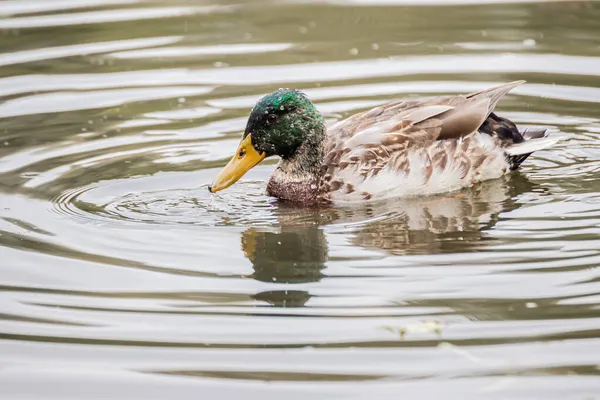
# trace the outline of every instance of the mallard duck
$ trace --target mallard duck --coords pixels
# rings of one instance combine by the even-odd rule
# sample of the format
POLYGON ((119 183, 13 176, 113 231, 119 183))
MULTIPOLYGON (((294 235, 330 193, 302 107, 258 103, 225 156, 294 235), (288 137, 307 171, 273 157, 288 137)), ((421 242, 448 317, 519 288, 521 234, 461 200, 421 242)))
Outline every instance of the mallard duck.
POLYGON ((213 194, 230 186, 265 158, 276 155, 281 158, 267 185, 267 193, 282 200, 307 204, 355 202, 402 196, 428 195, 452 191, 487 180, 497 178, 518 167, 532 152, 550 146, 558 140, 547 137, 545 128, 520 131, 514 123, 493 113, 499 100, 512 89, 525 81, 517 81, 467 95, 447 96, 420 101, 415 100, 392 102, 355 115, 326 127, 323 117, 305 94, 295 89, 280 89, 261 98, 251 112, 241 141, 234 156, 208 188, 213 194))

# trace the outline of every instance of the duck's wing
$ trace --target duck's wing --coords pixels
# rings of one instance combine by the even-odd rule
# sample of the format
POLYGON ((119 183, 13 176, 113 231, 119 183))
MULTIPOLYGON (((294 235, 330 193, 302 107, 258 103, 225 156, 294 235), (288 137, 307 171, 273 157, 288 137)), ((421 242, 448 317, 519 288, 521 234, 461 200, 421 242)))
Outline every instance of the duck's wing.
POLYGON ((416 143, 430 143, 436 140, 455 138, 467 135, 478 129, 492 112, 500 99, 511 90, 526 81, 517 81, 467 95, 447 96, 419 101, 403 101, 386 104, 352 116, 335 124, 328 128, 329 142, 327 152, 340 148, 352 148, 372 144, 380 144, 386 142, 410 141, 416 143))
MULTIPOLYGON (((432 147, 439 148, 439 158, 448 159, 448 146, 453 148, 452 157, 461 157, 461 153, 469 151, 470 147, 463 143, 457 148, 460 140, 477 131, 492 112, 500 99, 513 88, 525 82, 518 81, 468 95, 440 97, 423 101, 405 101, 387 104, 353 116, 337 123, 328 128, 328 139, 326 143, 323 182, 324 190, 333 192, 350 183, 346 190, 351 190, 360 180, 376 174, 383 168, 390 168, 396 171, 402 171, 409 167, 409 155, 432 147), (353 175, 352 184, 339 177, 353 175), (435 145, 436 142, 447 142, 447 145, 435 145)), ((481 158, 482 150, 475 156, 481 158)), ((437 158, 436 154, 429 154, 433 158, 437 158)), ((471 151, 475 151, 475 146, 471 146, 471 151)), ((480 159, 481 164, 486 160, 480 159)))

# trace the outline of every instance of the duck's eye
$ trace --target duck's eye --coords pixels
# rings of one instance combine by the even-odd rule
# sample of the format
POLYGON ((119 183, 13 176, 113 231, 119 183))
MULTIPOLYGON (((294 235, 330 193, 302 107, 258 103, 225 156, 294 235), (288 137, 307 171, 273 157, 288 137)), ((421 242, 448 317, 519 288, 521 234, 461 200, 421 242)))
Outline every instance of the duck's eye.
POLYGON ((277 116, 273 114, 271 114, 267 116, 267 120, 266 121, 268 125, 272 125, 276 123, 277 119, 277 116))
POLYGON ((246 150, 245 149, 241 149, 238 154, 238 158, 239 156, 240 158, 244 156, 245 156, 246 152, 246 150))

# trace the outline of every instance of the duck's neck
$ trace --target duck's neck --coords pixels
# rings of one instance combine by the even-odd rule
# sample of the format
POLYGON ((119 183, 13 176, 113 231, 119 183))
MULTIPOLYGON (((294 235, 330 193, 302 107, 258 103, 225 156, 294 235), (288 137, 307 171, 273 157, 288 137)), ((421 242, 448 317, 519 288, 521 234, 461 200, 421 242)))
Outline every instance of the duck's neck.
POLYGON ((306 139, 292 156, 281 159, 268 184, 267 189, 270 195, 277 197, 281 199, 304 203, 316 203, 318 195, 319 183, 322 173, 322 167, 324 159, 324 147, 326 136, 326 130, 324 126, 313 129, 306 139))

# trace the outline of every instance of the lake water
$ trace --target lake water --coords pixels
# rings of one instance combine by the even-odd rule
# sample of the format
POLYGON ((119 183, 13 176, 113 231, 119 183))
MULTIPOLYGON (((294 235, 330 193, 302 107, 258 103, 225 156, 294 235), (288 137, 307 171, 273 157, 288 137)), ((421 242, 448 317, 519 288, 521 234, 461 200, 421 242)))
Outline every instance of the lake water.
POLYGON ((2 399, 309 399, 600 399, 600 2, 359 0, 317 1, 11 0, 0 2, 0 392, 2 399), (566 139, 553 148, 535 153, 518 173, 449 195, 350 207, 307 209, 286 206, 265 195, 265 183, 277 160, 263 163, 230 189, 211 196, 206 187, 235 150, 252 104, 263 94, 283 86, 304 89, 330 122, 394 99, 465 93, 521 78, 529 81, 502 100, 498 111, 523 127, 544 126, 566 139))

